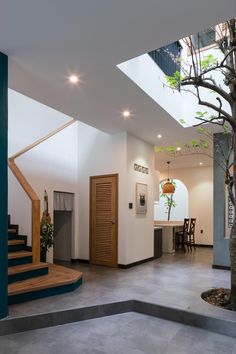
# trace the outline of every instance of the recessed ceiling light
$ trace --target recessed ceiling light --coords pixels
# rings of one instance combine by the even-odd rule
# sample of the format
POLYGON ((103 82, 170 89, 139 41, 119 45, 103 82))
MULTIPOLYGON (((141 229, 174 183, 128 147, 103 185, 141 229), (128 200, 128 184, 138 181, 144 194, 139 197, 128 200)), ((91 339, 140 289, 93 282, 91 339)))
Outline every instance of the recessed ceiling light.
POLYGON ((203 162, 200 162, 199 165, 202 166, 203 164, 203 162))
POLYGON ((158 138, 162 138, 162 134, 158 134, 157 137, 158 138))
POLYGON ((78 84, 80 80, 78 75, 72 74, 74 75, 70 75, 69 78, 69 82, 72 84, 78 84))
POLYGON ((131 112, 129 110, 125 110, 122 112, 122 116, 127 119, 128 118, 132 117, 131 116, 131 112))
POLYGON ((181 147, 177 147, 176 149, 177 151, 181 151, 181 147))

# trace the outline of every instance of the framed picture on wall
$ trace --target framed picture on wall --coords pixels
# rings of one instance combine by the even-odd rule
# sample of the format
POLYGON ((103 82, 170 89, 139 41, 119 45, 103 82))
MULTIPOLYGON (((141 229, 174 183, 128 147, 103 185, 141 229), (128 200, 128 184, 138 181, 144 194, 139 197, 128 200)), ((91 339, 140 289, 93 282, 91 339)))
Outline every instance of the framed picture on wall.
POLYGON ((139 214, 146 214, 147 212, 147 184, 140 183, 136 183, 136 213, 139 214))

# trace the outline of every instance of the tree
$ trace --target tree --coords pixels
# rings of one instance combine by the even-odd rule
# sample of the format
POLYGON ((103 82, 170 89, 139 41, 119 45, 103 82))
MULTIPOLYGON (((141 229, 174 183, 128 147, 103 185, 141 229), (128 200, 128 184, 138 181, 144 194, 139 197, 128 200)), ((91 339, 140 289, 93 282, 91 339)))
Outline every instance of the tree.
MULTIPOLYGON (((230 154, 226 154, 222 151, 224 157, 224 161, 221 167, 225 170, 225 182, 228 188, 230 198, 235 210, 236 206, 235 199, 236 173, 236 19, 232 19, 211 29, 216 32, 215 43, 221 54, 220 59, 212 54, 205 54, 200 50, 201 46, 201 35, 199 34, 194 42, 192 36, 188 37, 183 40, 187 47, 189 55, 190 61, 181 63, 181 71, 176 71, 174 75, 166 77, 168 85, 174 89, 190 92, 196 97, 199 105, 205 107, 206 111, 196 112, 196 117, 199 122, 197 125, 199 132, 205 134, 210 138, 210 132, 207 126, 216 126, 221 128, 223 132, 229 134, 230 138, 230 145, 229 150, 232 154, 233 173, 230 172, 230 154), (206 98, 206 92, 212 92, 211 99, 206 98)), ((231 231, 229 243, 231 274, 231 305, 233 310, 236 310, 236 220, 235 217, 231 231)), ((204 149, 208 147, 208 141, 201 139, 185 144, 184 148, 189 149, 204 149)), ((172 146, 168 148, 170 153, 176 153, 176 147, 172 146)))
MULTIPOLYGON (((162 192, 163 188, 164 183, 165 185, 166 179, 161 185, 161 189, 160 198, 163 198, 165 201, 165 205, 167 209, 167 218, 168 222, 170 220, 171 212, 172 208, 176 207, 176 203, 174 199, 174 195, 172 194, 166 194, 162 192)), ((171 182, 175 187, 176 190, 176 184, 172 179, 171 182)))

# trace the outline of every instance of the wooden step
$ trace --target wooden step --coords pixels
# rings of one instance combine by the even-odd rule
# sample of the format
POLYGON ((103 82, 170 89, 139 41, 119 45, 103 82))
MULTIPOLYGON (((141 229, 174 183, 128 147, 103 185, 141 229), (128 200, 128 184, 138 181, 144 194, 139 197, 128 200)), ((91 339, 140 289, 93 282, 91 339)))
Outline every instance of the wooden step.
POLYGON ((8 255, 8 259, 14 259, 19 258, 28 257, 32 256, 32 252, 28 251, 20 251, 16 252, 9 252, 8 255))
POLYGON ((11 239, 13 240, 8 240, 8 246, 17 245, 22 245, 23 244, 24 246, 25 242, 26 241, 19 239, 11 239))
POLYGON ((35 270, 43 268, 48 268, 48 264, 47 263, 43 263, 39 262, 41 263, 36 263, 24 264, 16 266, 9 267, 8 270, 8 275, 11 275, 20 273, 25 272, 31 270, 35 270))
POLYGON ((20 250, 22 251, 9 252, 8 255, 8 267, 15 266, 22 264, 31 263, 32 261, 32 252, 28 251, 24 251, 20 250))
POLYGON ((8 252, 15 252, 19 251, 24 250, 25 246, 25 241, 21 239, 11 239, 9 240, 8 241, 8 252))
POLYGON ((27 279, 45 275, 49 274, 48 273, 48 264, 46 263, 37 263, 31 264, 33 263, 29 263, 27 264, 23 264, 15 266, 12 266, 8 268, 8 283, 14 283, 12 282, 22 281, 27 279))
POLYGON ((67 292, 76 289, 82 282, 82 273, 76 270, 52 264, 48 264, 49 270, 49 275, 39 276, 39 277, 13 283, 8 285, 8 292, 9 304, 11 304, 26 301, 43 297, 55 295, 67 292))
POLYGON ((8 233, 12 233, 16 234, 17 232, 17 230, 13 228, 8 228, 8 233))

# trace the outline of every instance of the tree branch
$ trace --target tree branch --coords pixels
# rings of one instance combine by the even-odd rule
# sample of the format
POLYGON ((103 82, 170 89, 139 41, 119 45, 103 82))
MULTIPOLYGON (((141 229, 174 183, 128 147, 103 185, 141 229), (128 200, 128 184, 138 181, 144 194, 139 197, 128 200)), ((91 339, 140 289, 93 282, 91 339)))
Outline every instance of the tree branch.
POLYGON ((198 76, 199 77, 190 77, 186 78, 181 81, 181 86, 193 85, 194 86, 203 87, 211 90, 217 93, 225 99, 230 105, 233 103, 233 99, 232 98, 229 94, 219 87, 215 85, 208 82, 204 81, 204 79, 198 76))

